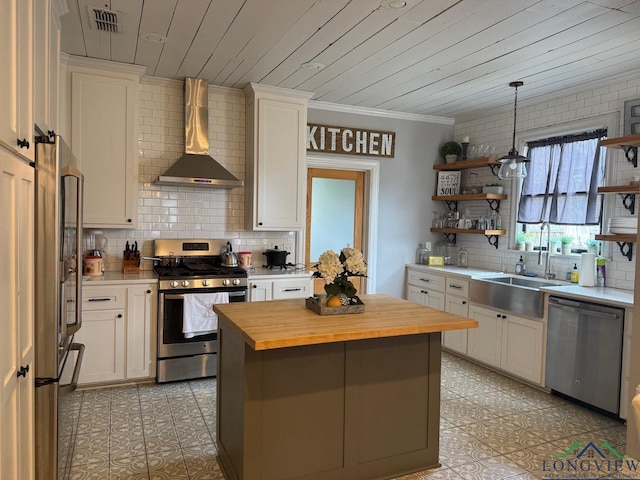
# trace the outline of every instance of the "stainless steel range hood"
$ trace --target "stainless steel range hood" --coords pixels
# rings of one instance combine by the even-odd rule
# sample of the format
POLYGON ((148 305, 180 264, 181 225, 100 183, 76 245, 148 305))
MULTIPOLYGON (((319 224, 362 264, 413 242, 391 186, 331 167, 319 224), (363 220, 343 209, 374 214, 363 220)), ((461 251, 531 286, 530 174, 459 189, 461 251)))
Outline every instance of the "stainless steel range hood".
POLYGON ((155 183, 165 185, 172 185, 195 186, 217 188, 232 188, 244 186, 244 182, 238 179, 209 155, 208 124, 208 82, 201 79, 185 78, 185 154, 176 161, 164 174, 159 176, 155 183))

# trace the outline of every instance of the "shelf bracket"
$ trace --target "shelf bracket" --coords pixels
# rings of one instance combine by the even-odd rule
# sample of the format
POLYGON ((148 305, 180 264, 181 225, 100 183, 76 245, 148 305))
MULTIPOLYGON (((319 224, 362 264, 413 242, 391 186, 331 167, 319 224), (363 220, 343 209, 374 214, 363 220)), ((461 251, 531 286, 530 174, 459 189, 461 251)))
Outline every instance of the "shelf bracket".
POLYGON ((489 166, 493 175, 497 177, 498 172, 500 167, 500 164, 490 164, 487 166, 489 166))
POLYGON ((500 200, 494 199, 487 199, 486 201, 488 202, 489 206, 492 211, 497 213, 499 212, 500 204, 500 200))
POLYGON ((446 237, 448 241, 454 243, 455 245, 457 238, 457 234, 455 233, 444 233, 445 238, 446 237))
POLYGON ((621 197, 624 208, 628 210, 631 214, 635 214, 635 203, 636 195, 634 194, 627 194, 619 193, 620 197, 621 197))
POLYGON ((485 235, 490 245, 498 249, 498 241, 499 237, 496 235, 485 235))
POLYGON ((634 167, 637 167, 637 152, 638 148, 635 146, 624 146, 624 144, 621 148, 623 149, 625 156, 627 160, 628 161, 633 164, 634 167))
POLYGON ((625 242, 615 242, 618 244, 620 251, 621 255, 625 256, 629 261, 631 261, 633 256, 633 243, 625 242))
POLYGON ((457 211, 457 207, 458 203, 457 201, 447 200, 445 202, 450 211, 457 211))

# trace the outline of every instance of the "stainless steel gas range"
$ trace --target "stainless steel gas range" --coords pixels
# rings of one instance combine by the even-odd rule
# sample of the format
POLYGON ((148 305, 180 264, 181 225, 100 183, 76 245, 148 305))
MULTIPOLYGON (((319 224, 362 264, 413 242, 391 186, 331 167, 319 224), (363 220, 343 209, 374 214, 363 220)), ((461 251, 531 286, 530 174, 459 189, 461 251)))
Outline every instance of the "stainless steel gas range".
POLYGON ((217 320, 211 306, 216 303, 239 302, 247 301, 247 273, 243 268, 221 265, 221 253, 226 250, 227 240, 211 239, 155 239, 154 244, 154 271, 159 280, 158 311, 157 369, 156 382, 165 382, 215 376, 217 367, 217 320))

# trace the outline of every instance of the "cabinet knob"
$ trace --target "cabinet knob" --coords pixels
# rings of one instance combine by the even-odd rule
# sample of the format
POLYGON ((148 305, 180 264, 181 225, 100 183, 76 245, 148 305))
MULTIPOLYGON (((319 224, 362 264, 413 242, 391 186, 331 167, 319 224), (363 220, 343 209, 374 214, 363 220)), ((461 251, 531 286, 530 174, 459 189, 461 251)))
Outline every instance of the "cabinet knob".
POLYGON ((263 225, 263 222, 258 222, 258 225, 261 226, 263 225))
POLYGON ((257 285, 255 284, 253 284, 252 287, 252 288, 256 289, 254 288, 257 288, 257 285))
POLYGON ((496 314, 496 318, 500 318, 502 316, 500 314, 496 314))
POLYGON ((502 315, 501 317, 502 319, 506 319, 508 317, 506 315, 502 315))
POLYGON ((21 139, 23 140, 17 139, 17 145, 21 148, 25 148, 29 149, 30 145, 29 141, 25 138, 21 139))
POLYGON ((128 223, 132 223, 132 219, 130 218, 128 219, 127 220, 128 223))
POLYGON ((26 377, 26 375, 29 371, 29 365, 25 365, 27 366, 21 366, 19 370, 17 371, 16 375, 18 378, 22 376, 22 377, 26 377))
POLYGON ((468 303, 466 301, 462 301, 462 304, 465 305, 468 303))
POLYGON ((146 292, 147 294, 151 294, 151 290, 147 290, 146 292))
POLYGON ((118 318, 122 318, 123 315, 122 314, 118 314, 117 317, 118 318))

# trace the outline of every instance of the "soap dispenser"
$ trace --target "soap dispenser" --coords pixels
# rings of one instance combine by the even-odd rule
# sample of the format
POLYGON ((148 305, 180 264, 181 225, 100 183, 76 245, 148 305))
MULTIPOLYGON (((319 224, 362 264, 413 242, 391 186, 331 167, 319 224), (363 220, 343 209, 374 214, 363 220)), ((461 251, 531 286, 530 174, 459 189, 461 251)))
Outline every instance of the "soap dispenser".
POLYGON ((521 255, 519 260, 515 265, 515 273, 519 275, 524 275, 526 270, 526 265, 523 259, 522 255, 521 255))

